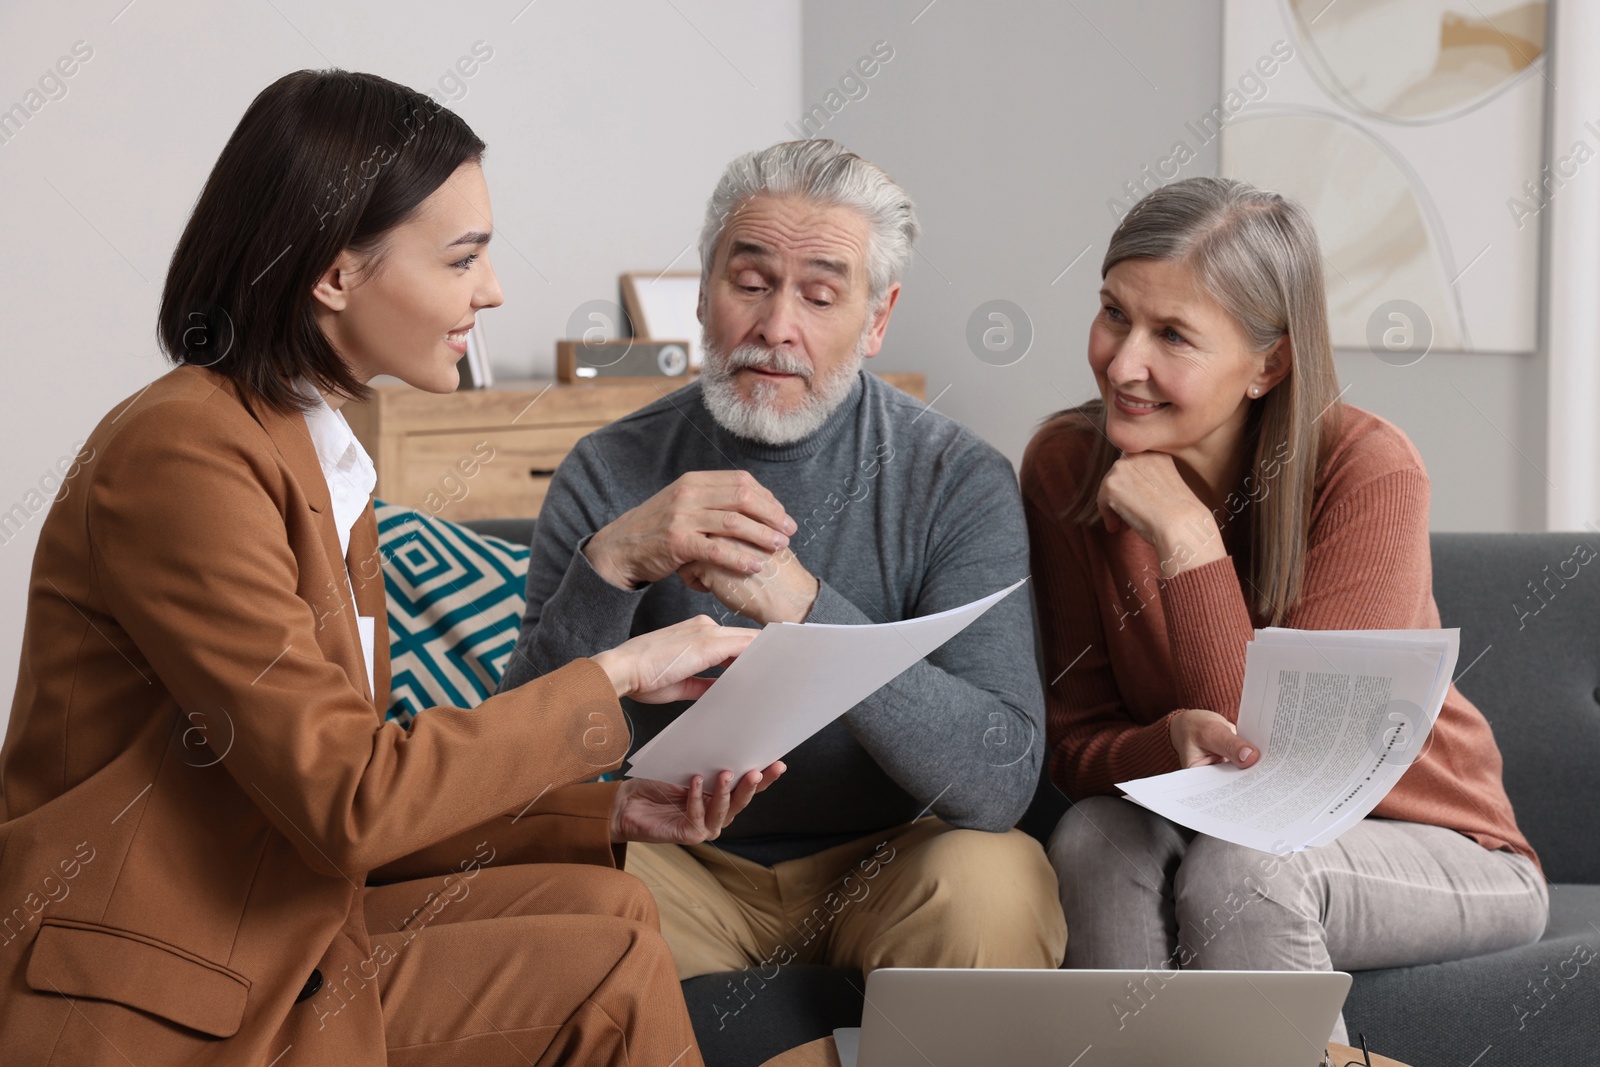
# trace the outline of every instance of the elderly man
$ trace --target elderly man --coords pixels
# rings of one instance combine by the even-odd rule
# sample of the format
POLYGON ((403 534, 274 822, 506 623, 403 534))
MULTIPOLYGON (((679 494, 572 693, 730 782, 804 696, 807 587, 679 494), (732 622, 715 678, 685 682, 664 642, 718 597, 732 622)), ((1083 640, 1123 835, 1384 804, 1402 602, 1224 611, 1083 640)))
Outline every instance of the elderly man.
MULTIPOLYGON (((883 171, 828 140, 783 143, 739 158, 727 168, 708 205, 700 243, 705 364, 698 381, 581 440, 554 476, 532 546, 525 620, 503 689, 638 634, 704 612, 733 625, 790 622, 865 624, 907 619, 957 607, 1012 583, 1027 572, 1027 531, 1010 463, 974 434, 861 369, 882 343, 918 227, 912 203, 883 171)), ((854 966, 1056 967, 1067 937, 1053 873, 1036 841, 1013 828, 1035 789, 1043 747, 1043 711, 1027 596, 1016 594, 788 755, 789 772, 715 846, 631 846, 625 866, 652 887, 680 977, 800 960, 854 966)), ((650 738, 683 708, 629 708, 638 744, 650 738)))

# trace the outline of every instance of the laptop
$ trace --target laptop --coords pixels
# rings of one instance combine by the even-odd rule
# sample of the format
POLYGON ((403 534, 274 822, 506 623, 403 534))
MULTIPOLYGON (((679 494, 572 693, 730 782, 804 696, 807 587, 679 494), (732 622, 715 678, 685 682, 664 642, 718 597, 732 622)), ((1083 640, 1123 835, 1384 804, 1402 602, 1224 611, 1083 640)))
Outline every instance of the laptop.
POLYGON ((862 1028, 835 1031, 842 1067, 975 1067, 997 1063, 1015 1067, 1246 1067, 1318 1067, 1352 980, 1343 972, 959 969, 883 968, 867 976, 862 1028))

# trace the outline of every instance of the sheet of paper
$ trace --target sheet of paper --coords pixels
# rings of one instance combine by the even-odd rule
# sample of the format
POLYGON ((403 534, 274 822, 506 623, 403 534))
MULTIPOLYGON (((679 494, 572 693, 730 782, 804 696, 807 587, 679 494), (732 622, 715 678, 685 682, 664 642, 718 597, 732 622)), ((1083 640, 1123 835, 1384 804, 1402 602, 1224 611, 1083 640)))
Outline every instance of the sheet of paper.
POLYGON ((697 772, 710 781, 723 769, 739 773, 766 767, 942 645, 994 605, 1023 585, 1026 580, 962 607, 900 622, 870 625, 776 623, 767 626, 701 698, 632 756, 628 776, 685 784, 697 772))
POLYGON ((1118 784, 1131 800, 1191 829, 1266 852, 1281 853, 1328 844, 1373 810, 1425 748, 1426 738, 1448 692, 1459 650, 1459 631, 1300 631, 1275 628, 1259 631, 1247 649, 1245 677, 1237 721, 1239 735, 1255 744, 1263 755, 1248 769, 1215 764, 1118 784))

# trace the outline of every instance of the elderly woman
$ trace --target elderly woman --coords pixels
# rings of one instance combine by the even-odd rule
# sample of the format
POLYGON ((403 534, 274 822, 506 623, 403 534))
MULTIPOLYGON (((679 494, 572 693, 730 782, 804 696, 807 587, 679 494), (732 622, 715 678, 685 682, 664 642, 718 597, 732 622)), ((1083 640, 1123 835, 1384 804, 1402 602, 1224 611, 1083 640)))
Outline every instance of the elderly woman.
POLYGON ((82 467, 48 512, 34 560, 18 686, 0 763, 0 898, 7 907, 0 957, 0 1026, 7 1064, 359 1064, 700 1063, 686 1009, 649 892, 621 869, 626 841, 697 843, 713 838, 783 766, 707 782, 583 782, 620 763, 630 738, 617 700, 691 700, 711 684, 697 674, 740 653, 753 635, 696 618, 552 669, 473 708, 433 707, 406 729, 385 719, 389 682, 385 595, 371 495, 374 470, 338 409, 383 372, 429 392, 449 392, 475 314, 502 301, 487 249, 494 229, 478 139, 458 117, 418 93, 370 74, 300 71, 274 82, 249 107, 215 165, 171 260, 158 323, 165 352, 180 365, 110 411, 89 436, 82 467))
POLYGON ((1451 686, 1426 750, 1371 815, 1328 846, 1277 858, 1189 831, 1116 796, 1114 783, 1219 761, 1250 767, 1260 755, 1234 728, 1251 630, 1267 625, 1312 629, 1433 628, 1440 624, 1430 585, 1427 476, 1412 443, 1391 423, 1341 402, 1330 345, 1318 244, 1306 211, 1291 202, 1235 181, 1199 177, 1169 185, 1135 205, 1111 238, 1087 354, 1101 397, 1050 419, 1030 444, 1021 470, 1047 663, 1050 769, 1054 782, 1076 801, 1048 846, 1071 935, 1065 965, 1090 968, 1359 969, 1442 961, 1533 942, 1547 923, 1547 892, 1535 855, 1518 828, 1501 779, 1501 758, 1484 716, 1451 686))

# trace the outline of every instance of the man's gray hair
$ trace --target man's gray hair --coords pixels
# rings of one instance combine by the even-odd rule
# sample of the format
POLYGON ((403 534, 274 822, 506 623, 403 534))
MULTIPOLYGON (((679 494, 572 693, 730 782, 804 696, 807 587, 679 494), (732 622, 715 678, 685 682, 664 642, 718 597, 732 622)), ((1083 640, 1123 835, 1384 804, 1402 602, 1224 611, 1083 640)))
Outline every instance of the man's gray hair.
POLYGON ((920 228, 909 196, 881 169, 827 138, 785 142, 739 156, 728 165, 708 202, 700 242, 703 290, 708 285, 717 247, 727 223, 742 204, 759 195, 797 196, 820 204, 853 208, 864 217, 870 226, 866 262, 869 280, 869 301, 874 308, 900 276, 910 258, 920 228))

